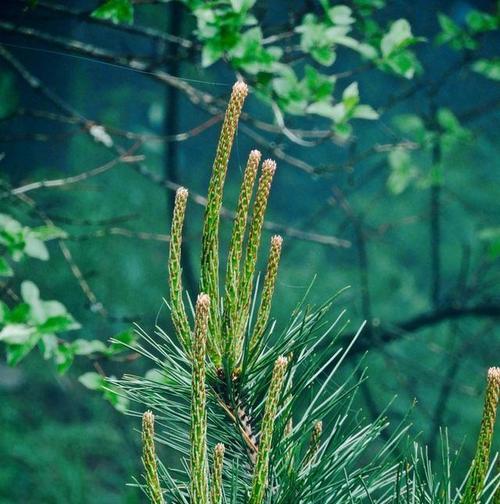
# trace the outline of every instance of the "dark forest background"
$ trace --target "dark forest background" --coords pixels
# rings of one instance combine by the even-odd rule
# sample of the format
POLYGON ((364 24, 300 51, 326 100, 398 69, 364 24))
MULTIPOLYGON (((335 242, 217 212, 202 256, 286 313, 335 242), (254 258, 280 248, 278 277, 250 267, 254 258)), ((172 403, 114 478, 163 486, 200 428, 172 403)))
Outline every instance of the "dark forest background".
POLYGON ((224 106, 234 81, 243 77, 252 88, 229 168, 226 209, 234 209, 241 172, 249 150, 256 147, 279 163, 269 206, 267 232, 283 234, 285 243, 272 316, 282 325, 313 283, 307 301, 316 304, 348 285, 337 301, 338 312, 347 308, 351 322, 339 344, 345 344, 363 320, 369 321, 342 371, 347 375, 360 364, 369 371, 357 401, 368 416, 376 417, 387 407, 393 426, 406 419, 438 463, 440 429, 448 427, 451 447, 471 461, 480 415, 485 369, 498 363, 500 344, 499 330, 500 182, 498 141, 500 93, 498 12, 495 1, 344 1, 349 10, 324 15, 339 2, 216 2, 135 0, 23 1, 2 0, 0 7, 0 276, 2 361, 0 367, 0 502, 139 503, 139 493, 126 485, 140 470, 138 420, 121 412, 128 406, 114 391, 104 391, 101 377, 151 372, 148 363, 110 345, 110 337, 131 341, 134 322, 152 334, 155 324, 170 327, 164 304, 169 227, 174 191, 180 183, 191 190, 186 235, 184 271, 187 290, 196 293, 203 204, 224 106), (55 313, 50 327, 28 317, 26 305, 55 313), (352 41, 328 40, 331 26, 353 26, 352 41), (345 118, 331 108, 339 102, 350 108, 345 118), (65 307, 43 304, 39 299, 60 301, 65 307), (257 22, 263 31, 245 38, 257 22))

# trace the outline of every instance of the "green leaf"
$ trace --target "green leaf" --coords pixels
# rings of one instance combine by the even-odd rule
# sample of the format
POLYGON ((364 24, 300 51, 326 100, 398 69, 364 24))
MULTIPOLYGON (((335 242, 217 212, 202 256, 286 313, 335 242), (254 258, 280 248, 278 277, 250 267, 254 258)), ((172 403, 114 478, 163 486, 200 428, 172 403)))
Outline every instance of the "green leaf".
POLYGON ((327 102, 316 102, 309 105, 307 109, 308 113, 316 114, 330 119, 334 122, 338 123, 344 120, 346 113, 345 107, 343 103, 333 105, 327 102))
POLYGON ((310 53, 313 59, 322 65, 327 66, 331 66, 335 62, 336 58, 336 54, 331 46, 322 46, 318 47, 314 47, 310 49, 310 53))
POLYGON ((43 334, 40 339, 39 345, 40 345, 43 355, 44 359, 48 359, 52 358, 55 354, 57 350, 59 343, 57 336, 54 334, 43 334))
POLYGON ((116 335, 112 339, 112 344, 107 348, 107 353, 112 355, 113 354, 119 353, 127 350, 131 347, 133 347, 138 337, 136 332, 132 329, 128 329, 116 335))
POLYGON ((320 72, 310 65, 306 65, 304 71, 304 78, 301 83, 306 87, 308 100, 314 102, 325 100, 329 100, 331 98, 335 84, 335 78, 331 76, 321 74, 320 72))
POLYGON ((107 388, 105 389, 103 394, 104 398, 110 402, 117 411, 124 412, 127 410, 129 404, 129 400, 125 397, 119 391, 114 388, 111 388, 109 384, 107 384, 107 388))
POLYGON ((37 324, 43 323, 46 319, 45 311, 39 296, 39 289, 33 282, 29 281, 23 281, 21 285, 21 295, 24 301, 29 305, 30 309, 30 320, 37 324))
POLYGON ((132 24, 134 17, 134 9, 132 0, 107 0, 105 3, 92 12, 91 16, 95 18, 109 20, 116 24, 123 23, 132 24))
POLYGON ((7 364, 10 366, 15 366, 25 358, 33 349, 39 341, 39 334, 32 334, 27 342, 23 344, 8 344, 6 348, 7 358, 7 364))
POLYGON ((477 47, 477 42, 457 24, 449 17, 439 12, 438 17, 438 21, 442 31, 436 36, 436 44, 449 44, 454 49, 458 50, 463 48, 472 50, 477 47))
POLYGON ((30 340, 31 336, 36 333, 35 328, 25 324, 7 324, 0 332, 0 341, 4 341, 5 343, 18 345, 23 344, 30 340))
POLYGON ((450 109, 446 108, 440 108, 437 113, 437 118, 438 122, 442 129, 446 131, 451 133, 458 132, 462 130, 462 128, 457 118, 450 109))
POLYGON ((99 374, 95 372, 87 372, 80 376, 78 380, 82 385, 91 390, 101 390, 106 383, 105 378, 99 374))
POLYGON ((348 140, 352 133, 352 126, 348 123, 339 123, 334 126, 333 130, 334 132, 340 140, 344 141, 348 140))
POLYGON ((495 80, 500 80, 500 58, 493 58, 489 60, 487 59, 481 59, 477 61, 472 65, 472 69, 476 72, 490 79, 495 80))
POLYGON ((395 51, 405 47, 414 40, 412 34, 410 25, 406 19, 399 19, 391 24, 389 32, 385 34, 381 41, 381 49, 383 56, 387 56, 395 51))
POLYGON ((301 34, 301 39, 300 44, 303 51, 308 54, 319 63, 326 66, 330 66, 336 60, 336 54, 334 50, 332 39, 337 32, 334 28, 330 28, 325 24, 319 21, 315 15, 310 13, 305 16, 301 25, 296 27, 295 31, 301 34))
POLYGON ((14 274, 14 272, 10 265, 4 257, 0 257, 0 276, 7 277, 12 277, 14 274))
POLYGON ((252 8, 256 1, 257 0, 231 0, 231 4, 234 11, 237 12, 246 11, 252 8))
POLYGON ((416 177, 418 173, 417 169, 413 164, 410 156, 408 152, 401 148, 397 148, 389 153, 388 159, 391 172, 387 182, 387 186, 392 193, 398 195, 405 191, 410 184, 416 177))
POLYGON ((420 65, 415 55, 411 51, 405 50, 393 53, 384 59, 385 64, 395 73, 404 77, 408 79, 412 79, 416 72, 420 70, 420 65))
POLYGON ((354 82, 344 89, 342 96, 342 102, 344 105, 346 111, 346 115, 351 113, 359 103, 359 90, 357 82, 354 82))
POLYGON ((220 46, 213 43, 207 42, 202 49, 202 54, 201 63, 204 68, 208 67, 214 63, 222 57, 225 51, 220 46))
POLYGON ((24 250, 25 254, 31 257, 39 259, 45 261, 49 259, 49 254, 47 248, 42 240, 36 237, 34 233, 29 232, 25 236, 25 245, 24 250))
POLYGON ((466 22, 468 26, 473 33, 480 33, 494 30, 498 28, 499 24, 499 18, 484 12, 473 9, 467 14, 466 18, 466 22))
POLYGON ((405 136, 410 138, 410 139, 423 145, 431 141, 433 134, 426 129, 424 122, 421 117, 415 114, 401 114, 394 117, 393 123, 398 130, 405 136))
POLYGON ((6 322, 11 323, 23 323, 28 322, 30 318, 30 314, 31 310, 29 305, 26 303, 20 303, 16 306, 6 314, 6 322))
POLYGON ((368 105, 358 105, 355 109, 353 114, 353 118, 356 118, 368 120, 375 120, 379 118, 379 116, 378 112, 368 105))
POLYGON ((75 322, 73 318, 68 314, 61 315, 53 316, 48 318, 41 324, 37 326, 37 330, 41 333, 54 333, 66 331, 72 329, 75 322))
POLYGON ((62 375, 66 373, 71 366, 74 360, 75 355, 73 349, 70 345, 66 344, 61 344, 57 346, 55 354, 55 361, 58 373, 62 375))
POLYGON ((71 345, 73 351, 75 355, 89 355, 97 353, 107 353, 108 349, 104 343, 98 340, 90 340, 78 339, 73 341, 71 345))
POLYGON ((352 16, 352 9, 345 5, 338 5, 328 9, 327 14, 331 22, 335 25, 349 25, 355 22, 355 20, 352 16))

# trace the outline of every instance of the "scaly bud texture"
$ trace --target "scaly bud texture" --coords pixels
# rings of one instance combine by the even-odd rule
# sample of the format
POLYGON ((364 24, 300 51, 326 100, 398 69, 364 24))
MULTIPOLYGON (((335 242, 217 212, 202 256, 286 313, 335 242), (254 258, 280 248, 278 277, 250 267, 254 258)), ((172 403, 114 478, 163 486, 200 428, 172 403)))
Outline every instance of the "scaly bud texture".
POLYGON ((249 156, 242 183, 232 232, 227 264, 226 278, 225 287, 226 291, 224 303, 224 320, 222 332, 225 346, 225 354, 234 342, 234 337, 235 327, 238 322, 238 291, 243 244, 248 217, 248 212, 256 176, 261 157, 261 153, 256 150, 252 150, 249 156))
POLYGON ((320 444, 321 436, 323 428, 322 421, 317 421, 314 425, 312 431, 308 449, 304 458, 304 465, 307 465, 313 461, 318 451, 320 444))
POLYGON ((241 355, 242 346, 244 338, 244 333, 248 318, 253 286, 253 281, 264 219, 272 181, 276 168, 276 163, 270 159, 263 161, 262 172, 257 191, 249 233, 246 254, 239 289, 239 302, 238 309, 239 319, 236 337, 236 343, 233 347, 234 353, 234 362, 238 361, 241 355))
POLYGON ((196 305, 194 337, 192 344, 192 387, 191 410, 191 498, 193 503, 202 504, 208 504, 209 500, 208 489, 208 474, 206 440, 207 428, 206 396, 205 383, 206 367, 205 362, 210 302, 209 296, 205 294, 199 294, 196 305))
POLYGON ((219 312, 219 269, 218 244, 219 225, 224 183, 230 154, 239 118, 244 101, 248 93, 248 87, 242 82, 237 82, 234 86, 225 116, 218 145, 208 192, 208 197, 203 230, 201 264, 201 291, 206 292, 212 301, 210 310, 209 329, 210 336, 208 343, 210 356, 216 365, 220 367, 221 359, 221 332, 219 312))
POLYGON ((182 232, 188 195, 188 191, 184 188, 179 188, 176 193, 174 209, 172 220, 168 268, 169 276, 170 299, 172 319, 177 335, 183 345, 185 350, 188 351, 190 347, 190 328, 184 305, 182 296, 183 292, 182 281, 181 254, 182 236, 182 232))
POLYGON ((466 485, 462 501, 463 504, 474 504, 480 501, 480 497, 484 487, 489 464, 490 453, 498 403, 499 399, 500 381, 500 367, 493 367, 488 370, 487 383, 483 413, 478 441, 476 451, 471 470, 466 485))
POLYGON ((283 241, 281 236, 276 235, 271 238, 271 243, 266 274, 263 288, 261 301, 258 312, 253 333, 250 342, 250 350, 253 350, 259 342, 265 330, 270 314, 275 285, 278 269, 283 241))
POLYGON ((269 464, 275 420, 277 414, 280 396, 284 381, 288 362, 286 357, 281 356, 276 360, 266 401, 264 415, 262 420, 260 442, 258 448, 256 464, 255 465, 249 504, 263 504, 268 483, 269 464))
POLYGON ((214 453, 213 470, 212 475, 211 498, 211 504, 220 504, 222 497, 222 480, 223 464, 225 448, 223 443, 219 443, 215 446, 214 453))
POLYGON ((154 440, 154 416, 151 411, 147 411, 143 414, 142 423, 142 432, 143 454, 142 460, 145 471, 146 482, 147 486, 147 492, 151 503, 156 504, 164 504, 164 501, 159 480, 157 468, 157 463, 154 440))

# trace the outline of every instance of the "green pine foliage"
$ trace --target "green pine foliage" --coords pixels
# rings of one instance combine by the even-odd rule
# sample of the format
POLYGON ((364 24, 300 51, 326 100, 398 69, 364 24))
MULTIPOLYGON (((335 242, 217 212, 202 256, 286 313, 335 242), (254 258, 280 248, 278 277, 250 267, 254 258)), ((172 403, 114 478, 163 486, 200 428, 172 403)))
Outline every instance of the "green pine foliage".
POLYGON ((283 241, 278 235, 271 238, 266 272, 260 288, 256 273, 263 224, 276 164, 271 160, 263 161, 259 180, 254 190, 261 158, 259 151, 251 151, 243 178, 229 249, 224 286, 220 281, 219 221, 228 162, 241 110, 248 90, 242 81, 234 85, 223 125, 208 192, 202 242, 200 292, 194 307, 188 294, 183 291, 181 260, 182 231, 189 195, 183 187, 177 192, 172 223, 169 266, 170 309, 175 335, 158 328, 155 338, 139 329, 142 343, 133 347, 151 360, 159 372, 154 378, 128 376, 118 383, 128 398, 154 411, 162 430, 156 438, 179 462, 167 468, 156 458, 152 412, 143 416, 144 479, 140 484, 151 503, 233 504, 352 503, 461 503, 492 502, 500 478, 493 474, 490 449, 498 397, 498 370, 489 374, 485 413, 477 453, 468 476, 461 485, 455 481, 446 432, 443 436, 442 467, 437 473, 431 466, 425 448, 414 444, 408 458, 399 458, 409 440, 409 426, 391 428, 383 415, 369 423, 352 405, 364 373, 355 368, 350 377, 341 379, 338 370, 357 337, 344 349, 338 339, 348 322, 344 311, 335 314, 335 296, 314 309, 301 302, 285 326, 269 320, 283 241))

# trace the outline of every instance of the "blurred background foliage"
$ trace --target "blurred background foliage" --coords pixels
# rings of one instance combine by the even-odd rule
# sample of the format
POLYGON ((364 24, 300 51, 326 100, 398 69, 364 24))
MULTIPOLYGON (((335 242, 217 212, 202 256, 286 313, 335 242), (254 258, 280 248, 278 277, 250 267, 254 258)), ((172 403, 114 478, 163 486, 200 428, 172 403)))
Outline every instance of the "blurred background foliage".
POLYGON ((500 338, 495 325, 500 314, 498 259, 500 255, 498 143, 499 5, 488 0, 411 2, 390 0, 314 1, 299 2, 122 0, 57 2, 4 0, 0 9, 0 253, 1 433, 0 502, 88 503, 140 502, 139 494, 125 485, 139 470, 138 421, 122 414, 128 403, 105 385, 104 376, 149 372, 147 364, 109 339, 134 344, 133 322, 152 333, 155 324, 170 327, 164 305, 169 222, 175 188, 180 184, 190 188, 184 269, 186 286, 193 295, 197 290, 200 226, 205 194, 224 104, 235 78, 244 78, 252 88, 230 166, 226 209, 234 209, 242 166, 251 147, 279 161, 270 203, 267 231, 284 235, 285 244, 273 315, 282 324, 315 279, 308 299, 315 304, 349 284, 337 307, 349 309, 352 333, 365 318, 369 323, 344 369, 349 374, 362 357, 370 377, 357 401, 375 418, 396 395, 388 413, 396 426, 409 412, 414 431, 436 457, 440 426, 449 426, 451 446, 463 453, 464 467, 472 457, 480 413, 485 370, 499 362, 500 338))

